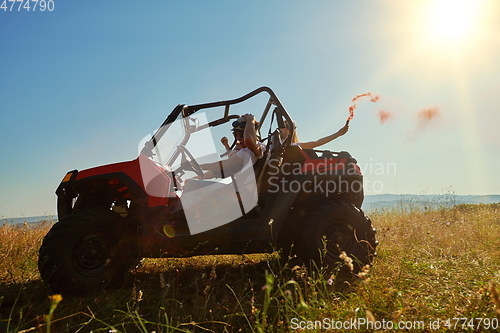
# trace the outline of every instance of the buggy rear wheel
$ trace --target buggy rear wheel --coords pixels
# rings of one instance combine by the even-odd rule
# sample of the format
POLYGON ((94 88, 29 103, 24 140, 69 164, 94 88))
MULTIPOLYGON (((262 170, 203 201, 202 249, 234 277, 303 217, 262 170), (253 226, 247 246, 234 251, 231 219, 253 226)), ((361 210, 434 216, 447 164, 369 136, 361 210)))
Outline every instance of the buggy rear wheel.
POLYGON ((307 264, 312 264, 320 268, 325 268, 329 271, 338 266, 341 273, 359 273, 364 266, 371 264, 376 254, 375 251, 377 244, 375 237, 375 231, 369 218, 364 215, 363 211, 357 208, 353 204, 343 201, 323 201, 311 210, 301 228, 301 235, 297 245, 297 256, 307 264), (351 260, 346 257, 352 258, 352 266, 348 264, 351 260))

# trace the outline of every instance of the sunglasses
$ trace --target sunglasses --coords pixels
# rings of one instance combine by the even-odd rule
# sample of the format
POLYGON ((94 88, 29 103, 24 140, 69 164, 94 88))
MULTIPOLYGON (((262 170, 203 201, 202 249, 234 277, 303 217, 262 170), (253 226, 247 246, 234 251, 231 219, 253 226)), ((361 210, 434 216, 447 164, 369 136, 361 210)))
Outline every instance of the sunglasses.
POLYGON ((232 124, 233 128, 240 128, 244 129, 246 125, 246 122, 242 122, 234 121, 232 124))

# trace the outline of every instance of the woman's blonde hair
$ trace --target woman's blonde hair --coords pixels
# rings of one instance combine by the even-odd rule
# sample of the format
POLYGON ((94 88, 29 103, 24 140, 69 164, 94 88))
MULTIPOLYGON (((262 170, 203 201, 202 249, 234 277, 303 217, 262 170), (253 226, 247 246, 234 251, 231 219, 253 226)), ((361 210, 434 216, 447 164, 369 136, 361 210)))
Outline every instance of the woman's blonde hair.
POLYGON ((296 143, 300 142, 298 137, 296 128, 295 128, 292 136, 291 143, 296 143))
MULTIPOLYGON (((295 143, 300 142, 298 137, 297 130, 297 129, 294 122, 291 123, 294 125, 294 129, 293 134, 291 139, 291 143, 295 143)), ((288 127, 288 123, 285 119, 284 124, 287 129, 288 127)))

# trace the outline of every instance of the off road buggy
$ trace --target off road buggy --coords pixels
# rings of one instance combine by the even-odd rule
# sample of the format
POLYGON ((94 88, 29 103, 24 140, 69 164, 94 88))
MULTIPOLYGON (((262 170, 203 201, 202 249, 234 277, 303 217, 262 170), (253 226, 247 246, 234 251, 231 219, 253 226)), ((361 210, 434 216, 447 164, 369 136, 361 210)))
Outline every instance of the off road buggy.
POLYGON ((372 261, 376 249, 375 230, 361 209, 363 198, 363 177, 355 159, 347 151, 337 152, 304 149, 291 143, 294 128, 292 119, 272 90, 267 87, 261 87, 238 99, 195 105, 178 105, 154 134, 150 135, 141 142, 139 157, 131 161, 106 165, 80 171, 74 170, 67 173, 56 190, 58 219, 44 239, 39 252, 38 266, 41 276, 54 292, 70 292, 100 289, 116 284, 143 258, 186 257, 200 255, 259 253, 281 250, 284 255, 294 254, 303 261, 323 267, 333 267, 342 261, 339 257, 343 251, 354 260, 354 274, 372 261), (234 171, 228 170, 220 181, 233 190, 232 200, 227 199, 210 190, 195 201, 182 200, 186 186, 196 174, 203 175, 200 163, 223 161, 228 158, 219 148, 219 138, 230 133, 232 122, 245 113, 252 113, 260 123, 257 129, 265 149, 264 156, 253 163, 251 179, 255 193, 244 198, 234 171), (288 137, 280 136, 280 128, 289 127, 288 137))

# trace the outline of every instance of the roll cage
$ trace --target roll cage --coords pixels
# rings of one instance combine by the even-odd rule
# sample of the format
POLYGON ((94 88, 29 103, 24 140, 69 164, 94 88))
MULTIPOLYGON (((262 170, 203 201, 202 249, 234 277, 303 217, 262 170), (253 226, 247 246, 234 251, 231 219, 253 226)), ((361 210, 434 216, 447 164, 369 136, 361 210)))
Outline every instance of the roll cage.
MULTIPOLYGON (((288 128, 289 134, 283 142, 283 146, 288 146, 291 142, 295 128, 293 121, 276 95, 269 87, 261 87, 237 99, 200 104, 190 106, 181 104, 176 106, 159 128, 153 135, 150 140, 146 141, 140 153, 152 158, 155 155, 154 150, 167 131, 169 127, 175 120, 184 119, 185 135, 180 144, 185 144, 189 139, 190 133, 209 127, 215 127, 226 123, 241 116, 240 114, 231 114, 231 106, 244 102, 260 94, 268 94, 269 98, 259 119, 260 124, 257 128, 257 132, 263 141, 271 136, 273 132, 273 121, 276 117, 277 128, 288 128), (218 107, 224 107, 224 112, 223 116, 199 127, 194 123, 195 129, 189 123, 189 117, 200 110, 208 109, 218 107), (273 106, 275 107, 272 112, 267 135, 264 138, 261 133, 261 126, 267 118, 273 106)), ((170 160, 174 160, 178 157, 174 155, 170 160)))

